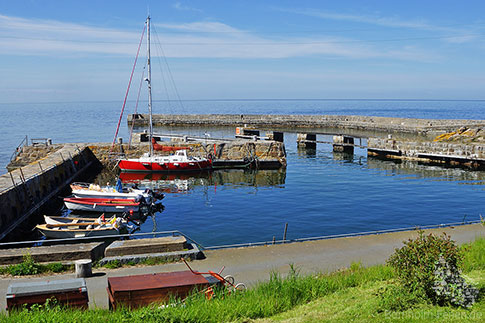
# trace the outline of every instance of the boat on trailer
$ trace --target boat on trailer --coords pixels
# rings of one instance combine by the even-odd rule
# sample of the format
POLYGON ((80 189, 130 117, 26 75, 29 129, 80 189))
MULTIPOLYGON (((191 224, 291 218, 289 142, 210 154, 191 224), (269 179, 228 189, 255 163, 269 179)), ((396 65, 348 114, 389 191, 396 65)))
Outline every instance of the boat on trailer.
POLYGON ((85 198, 69 197, 64 199, 64 203, 67 208, 74 211, 104 212, 116 213, 133 211, 134 212, 139 211, 142 202, 134 199, 120 199, 98 198, 85 198))
MULTIPOLYGON (((152 109, 151 75, 150 42, 150 17, 148 17, 146 21, 147 33, 147 76, 145 80, 148 86, 148 99, 149 121, 149 152, 138 158, 128 159, 120 159, 118 163, 119 168, 125 172, 179 172, 212 169, 212 159, 202 157, 188 156, 186 149, 176 151, 175 154, 168 156, 164 156, 154 155, 152 109)), ((172 150, 176 150, 173 148, 181 148, 179 147, 172 147, 172 150)))

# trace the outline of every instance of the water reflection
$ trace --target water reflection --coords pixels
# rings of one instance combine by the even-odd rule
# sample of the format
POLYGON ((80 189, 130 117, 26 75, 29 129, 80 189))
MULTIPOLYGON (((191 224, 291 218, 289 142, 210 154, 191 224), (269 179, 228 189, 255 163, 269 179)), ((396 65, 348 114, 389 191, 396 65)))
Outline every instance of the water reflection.
POLYGON ((196 172, 173 174, 151 173, 120 173, 119 176, 123 184, 128 185, 132 184, 144 188, 148 188, 161 191, 165 193, 182 193, 187 192, 197 186, 212 187, 223 186, 227 188, 248 187, 246 186, 259 187, 283 187, 286 179, 286 169, 272 170, 231 169, 223 170, 196 172))
POLYGON ((458 184, 475 185, 485 185, 485 171, 470 171, 460 168, 449 168, 442 166, 432 166, 414 161, 400 160, 383 160, 371 157, 367 158, 367 167, 370 169, 376 169, 388 172, 392 175, 408 175, 417 178, 428 178, 434 181, 447 181, 458 182, 458 184))

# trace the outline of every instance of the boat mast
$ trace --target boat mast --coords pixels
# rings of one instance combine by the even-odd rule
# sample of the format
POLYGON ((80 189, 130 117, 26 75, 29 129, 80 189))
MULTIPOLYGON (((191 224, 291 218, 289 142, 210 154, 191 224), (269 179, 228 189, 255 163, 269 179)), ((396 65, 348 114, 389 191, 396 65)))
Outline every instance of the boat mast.
POLYGON ((152 140, 153 134, 152 111, 152 104, 151 81, 151 75, 150 52, 150 16, 148 16, 146 21, 147 25, 147 67, 148 75, 146 79, 148 86, 148 98, 149 120, 149 156, 152 156, 153 154, 152 140))

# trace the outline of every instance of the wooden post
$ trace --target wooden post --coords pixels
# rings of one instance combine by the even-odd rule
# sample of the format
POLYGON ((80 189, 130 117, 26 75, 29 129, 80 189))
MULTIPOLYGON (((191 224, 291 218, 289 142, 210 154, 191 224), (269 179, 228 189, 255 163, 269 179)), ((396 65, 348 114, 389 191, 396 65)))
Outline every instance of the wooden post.
POLYGON ((83 259, 75 261, 75 268, 76 278, 80 278, 91 277, 92 275, 92 261, 89 259, 83 259))

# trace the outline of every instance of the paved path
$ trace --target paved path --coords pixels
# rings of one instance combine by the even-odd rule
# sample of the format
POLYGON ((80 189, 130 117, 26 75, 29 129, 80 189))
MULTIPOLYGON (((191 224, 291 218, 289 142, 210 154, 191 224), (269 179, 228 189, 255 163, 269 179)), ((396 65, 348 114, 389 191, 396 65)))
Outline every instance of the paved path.
MULTIPOLYGON (((252 247, 206 251, 206 259, 191 262, 192 269, 201 271, 218 271, 223 265, 227 266, 222 274, 230 274, 234 276, 237 282, 243 282, 250 286, 260 281, 267 280, 271 272, 275 270, 283 274, 287 273, 289 269, 289 264, 293 264, 304 274, 319 272, 328 272, 345 267, 349 267, 351 263, 360 261, 365 266, 385 263, 386 259, 393 253, 394 249, 401 246, 403 241, 418 234, 414 231, 406 231, 385 234, 292 243, 281 245, 252 247)), ((106 291, 107 283, 107 277, 183 270, 187 270, 183 263, 172 263, 163 265, 139 267, 133 267, 110 270, 104 268, 94 271, 95 276, 86 279, 90 303, 90 307, 98 307, 107 308, 108 302, 106 291)), ((437 234, 445 232, 460 244, 472 241, 480 236, 485 237, 485 226, 478 224, 445 228, 425 230, 437 234)), ((8 285, 12 281, 24 281, 64 279, 74 278, 74 274, 69 274, 31 278, 0 278, 0 307, 5 310, 5 296, 8 285)))

